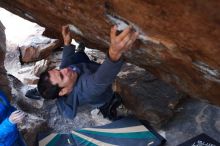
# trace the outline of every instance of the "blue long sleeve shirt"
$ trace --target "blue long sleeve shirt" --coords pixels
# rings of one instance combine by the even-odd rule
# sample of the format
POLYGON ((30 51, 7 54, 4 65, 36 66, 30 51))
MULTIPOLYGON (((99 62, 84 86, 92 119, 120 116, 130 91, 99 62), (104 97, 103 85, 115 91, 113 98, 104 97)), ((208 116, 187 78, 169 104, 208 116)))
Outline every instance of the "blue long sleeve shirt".
POLYGON ((15 108, 12 107, 3 92, 0 91, 0 146, 10 146, 15 143, 15 142, 18 138, 19 132, 18 132, 16 124, 13 124, 10 122, 8 117, 10 116, 13 111, 15 111, 15 108))
MULTIPOLYGON (((106 102, 107 102, 111 99, 113 94, 112 85, 113 82, 121 68, 123 62, 124 61, 120 60, 116 62, 111 61, 107 55, 105 60, 101 65, 91 61, 86 63, 84 63, 74 64, 77 67, 80 71, 79 77, 78 78, 71 92, 68 96, 59 97, 57 101, 58 109, 63 116, 69 118, 74 118, 76 115, 78 106, 88 103, 94 105, 102 105, 106 102)), ((64 46, 62 60, 60 68, 64 68, 69 66, 73 64, 74 61, 75 47, 71 45, 69 46, 64 46)))

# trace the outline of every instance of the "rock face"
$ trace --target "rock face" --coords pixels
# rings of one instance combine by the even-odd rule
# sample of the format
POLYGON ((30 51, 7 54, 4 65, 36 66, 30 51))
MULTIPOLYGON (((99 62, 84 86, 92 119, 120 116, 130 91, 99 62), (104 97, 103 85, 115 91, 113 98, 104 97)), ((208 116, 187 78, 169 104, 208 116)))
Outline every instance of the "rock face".
POLYGON ((217 141, 220 142, 220 136, 219 138, 220 132, 220 124, 219 126, 220 120, 220 108, 216 106, 212 105, 193 99, 188 98, 184 103, 182 106, 182 110, 180 110, 173 120, 168 123, 164 129, 166 134, 167 143, 166 146, 176 146, 202 133, 204 133, 211 137, 217 141))
POLYGON ((190 1, 180 0, 177 1, 171 0, 169 2, 161 0, 135 0, 103 0, 89 1, 67 0, 58 0, 54 1, 50 0, 41 1, 43 0, 27 1, 17 0, 11 1, 5 0, 1 0, 0 6, 22 17, 46 27, 46 34, 53 37, 60 37, 60 26, 64 24, 70 24, 76 40, 82 40, 86 42, 88 46, 104 50, 109 46, 109 32, 110 28, 113 24, 117 24, 119 29, 122 29, 129 24, 133 26, 135 30, 140 31, 139 39, 132 52, 127 53, 125 57, 128 61, 145 68, 165 81, 174 85, 183 91, 194 97, 204 98, 215 104, 220 105, 220 63, 220 49, 220 4, 218 0, 207 1, 191 0, 190 1))
POLYGON ((184 93, 178 91, 173 87, 162 81, 143 69, 131 64, 125 64, 122 69, 117 78, 116 83, 116 89, 122 97, 123 104, 130 110, 140 119, 144 119, 148 121, 153 125, 157 127, 161 127, 163 125, 174 116, 174 111, 176 110, 177 106, 186 96, 184 93))
POLYGON ((0 90, 4 92, 7 96, 9 99, 10 101, 11 95, 11 90, 9 85, 9 81, 8 80, 6 71, 4 66, 4 62, 6 49, 6 43, 5 30, 4 32, 5 28, 1 22, 0 20, 0 90))

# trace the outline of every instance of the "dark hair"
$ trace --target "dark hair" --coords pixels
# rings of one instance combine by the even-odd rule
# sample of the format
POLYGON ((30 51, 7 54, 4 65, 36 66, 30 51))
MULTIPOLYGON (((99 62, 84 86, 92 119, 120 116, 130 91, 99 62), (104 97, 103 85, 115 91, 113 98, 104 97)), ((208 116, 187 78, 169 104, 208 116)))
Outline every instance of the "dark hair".
POLYGON ((48 71, 46 71, 40 74, 40 78, 38 82, 38 90, 41 96, 46 99, 54 99, 58 97, 59 95, 60 90, 61 92, 61 88, 57 85, 53 85, 51 82, 49 76, 50 78, 48 71))

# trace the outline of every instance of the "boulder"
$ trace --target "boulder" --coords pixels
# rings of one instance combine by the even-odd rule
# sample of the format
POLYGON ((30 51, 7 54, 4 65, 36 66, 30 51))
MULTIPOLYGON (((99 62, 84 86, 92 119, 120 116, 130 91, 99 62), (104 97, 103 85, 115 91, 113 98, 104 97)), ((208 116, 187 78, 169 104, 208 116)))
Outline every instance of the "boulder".
POLYGON ((43 99, 37 100, 31 99, 26 97, 25 95, 28 90, 34 88, 33 86, 26 85, 22 83, 19 79, 14 76, 9 74, 8 76, 9 78, 10 84, 11 82, 12 92, 13 98, 12 103, 15 104, 16 108, 17 106, 18 108, 28 112, 31 111, 34 113, 33 111, 35 111, 41 108, 42 108, 44 101, 43 99))
MULTIPOLYGON (((169 146, 176 146, 182 144, 182 143, 191 139, 203 133, 207 134, 210 137, 216 140, 216 141, 220 142, 220 135, 219 137, 220 129, 220 107, 208 104, 207 103, 200 100, 189 98, 188 98, 181 106, 180 110, 178 110, 176 116, 165 126, 164 131, 167 141, 166 145, 169 146)), ((208 143, 203 142, 203 144, 202 144, 202 142, 199 144, 194 144, 194 145, 206 144, 208 143)))
POLYGON ((26 39, 23 43, 19 48, 20 52, 20 54, 21 62, 24 63, 32 62, 47 58, 51 53, 53 50, 57 48, 59 44, 59 40, 53 39, 48 38, 40 35, 30 36, 27 40, 26 39))
POLYGON ((180 0, 176 1, 172 0, 168 1, 158 0, 106 0, 88 1, 68 0, 45 1, 39 0, 29 1, 13 0, 15 1, 1 0, 0 6, 24 18, 37 23, 46 28, 45 35, 55 38, 61 38, 60 30, 62 25, 69 23, 74 37, 78 41, 84 41, 88 47, 97 48, 101 50, 106 51, 110 43, 109 36, 109 32, 112 25, 117 25, 120 31, 130 24, 135 30, 140 32, 139 36, 133 51, 125 55, 127 61, 146 69, 161 79, 194 97, 206 99, 212 103, 220 105, 220 63, 220 58, 218 57, 220 54, 220 5, 219 0, 205 0, 201 1, 197 0, 180 0))
POLYGON ((5 28, 1 22, 0 20, 0 90, 4 92, 9 99, 10 101, 11 97, 11 90, 7 76, 7 73, 4 66, 4 62, 6 50, 6 43, 5 28))
POLYGON ((125 64, 122 69, 122 70, 118 75, 116 82, 116 91, 118 91, 122 97, 123 104, 130 110, 140 119, 146 120, 156 127, 160 127, 169 121, 174 115, 176 109, 181 102, 187 95, 177 90, 173 87, 163 81, 160 80, 150 73, 143 69, 134 65, 129 64, 125 64))
POLYGON ((38 117, 34 115, 29 114, 25 114, 27 115, 25 119, 23 121, 21 125, 19 125, 19 128, 24 138, 27 145, 30 146, 34 145, 36 143, 37 135, 41 132, 50 131, 51 129, 49 128, 45 119, 38 117))
MULTIPOLYGON (((4 25, 1 23, 1 20, 0 23, 0 34, 1 32, 0 39, 0 43, 1 41, 0 46, 1 52, 5 53, 6 51, 6 42, 5 29, 4 25)), ((1 64, 2 66, 2 62, 0 62, 1 64)))

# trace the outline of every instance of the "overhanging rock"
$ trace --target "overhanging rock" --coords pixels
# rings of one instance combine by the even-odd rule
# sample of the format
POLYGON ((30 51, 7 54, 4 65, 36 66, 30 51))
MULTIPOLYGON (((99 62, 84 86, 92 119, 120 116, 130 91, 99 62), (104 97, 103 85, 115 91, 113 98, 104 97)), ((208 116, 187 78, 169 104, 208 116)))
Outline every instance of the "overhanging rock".
POLYGON ((125 55, 126 59, 131 62, 148 70, 165 81, 174 85, 192 96, 207 99, 212 103, 220 105, 220 57, 220 5, 219 0, 205 0, 201 1, 197 0, 189 0, 191 1, 181 0, 176 1, 150 0, 98 0, 85 1, 71 0, 47 0, 43 1, 41 0, 27 1, 17 0, 11 1, 5 0, 1 0, 0 5, 10 11, 22 17, 35 22, 47 28, 45 34, 53 37, 60 38, 60 27, 65 24, 70 24, 76 40, 82 40, 86 42, 88 46, 104 50, 108 48, 109 42, 109 30, 112 25, 117 24, 121 30, 129 24, 133 26, 135 30, 140 31, 139 40, 134 47, 133 51, 125 55))

